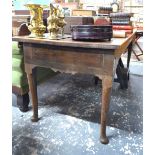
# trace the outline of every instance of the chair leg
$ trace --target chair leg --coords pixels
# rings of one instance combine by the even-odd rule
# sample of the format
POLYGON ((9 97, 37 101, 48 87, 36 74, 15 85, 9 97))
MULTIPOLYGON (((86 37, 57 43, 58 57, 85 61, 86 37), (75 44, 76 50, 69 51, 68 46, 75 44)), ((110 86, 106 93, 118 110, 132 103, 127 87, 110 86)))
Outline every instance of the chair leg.
POLYGON ((135 42, 135 43, 143 55, 143 50, 142 49, 138 43, 139 42, 135 42))
POLYGON ((120 88, 123 89, 127 89, 128 88, 128 84, 129 76, 128 69, 126 68, 121 68, 118 64, 116 71, 116 73, 118 78, 116 82, 119 82, 120 84, 120 88))
POLYGON ((26 112, 30 109, 28 107, 30 99, 29 101, 29 94, 27 93, 23 95, 16 95, 17 97, 17 105, 20 110, 20 111, 25 112, 26 112))
POLYGON ((98 84, 99 78, 95 76, 94 77, 94 82, 96 86, 98 84))
POLYGON ((138 61, 140 61, 139 56, 143 55, 143 50, 140 46, 137 41, 140 37, 139 37, 135 40, 135 44, 141 52, 140 54, 137 54, 133 48, 132 50, 138 61))
POLYGON ((140 61, 140 60, 134 49, 132 49, 133 52, 138 61, 140 61))

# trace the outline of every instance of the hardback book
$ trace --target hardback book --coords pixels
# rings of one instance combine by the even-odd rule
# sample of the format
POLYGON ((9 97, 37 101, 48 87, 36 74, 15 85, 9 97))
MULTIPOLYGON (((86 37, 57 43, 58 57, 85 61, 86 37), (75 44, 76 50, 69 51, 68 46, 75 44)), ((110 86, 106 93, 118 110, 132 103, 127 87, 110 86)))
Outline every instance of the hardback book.
POLYGON ((126 38, 127 37, 127 33, 124 31, 113 30, 113 38, 126 38))
POLYGON ((111 23, 108 19, 104 18, 99 18, 95 20, 94 21, 94 25, 111 25, 111 23))
POLYGON ((110 6, 106 6, 102 7, 99 7, 98 12, 100 14, 108 14, 112 13, 112 7, 110 6))
POLYGON ((121 33, 125 32, 126 34, 130 34, 134 31, 132 30, 119 30, 113 29, 113 33, 115 31, 116 33, 116 31, 121 33))
POLYGON ((130 21, 130 18, 128 17, 114 17, 116 18, 111 18, 112 21, 119 21, 117 20, 122 21, 130 21))
POLYGON ((110 17, 112 18, 115 17, 132 17, 133 14, 131 13, 117 12, 119 13, 110 13, 110 17))
POLYGON ((132 22, 130 21, 121 21, 117 20, 119 21, 112 21, 112 25, 132 25, 132 22))
POLYGON ((129 25, 113 25, 113 29, 120 30, 133 30, 133 26, 129 25))

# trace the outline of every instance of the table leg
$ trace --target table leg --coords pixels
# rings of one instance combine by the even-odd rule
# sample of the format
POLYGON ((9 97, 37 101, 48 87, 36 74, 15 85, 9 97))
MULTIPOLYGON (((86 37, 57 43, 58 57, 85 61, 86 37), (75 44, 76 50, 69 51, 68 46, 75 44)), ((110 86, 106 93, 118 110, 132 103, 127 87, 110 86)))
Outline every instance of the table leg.
POLYGON ((36 84, 34 75, 31 73, 27 73, 28 80, 29 84, 30 91, 32 99, 33 114, 32 119, 31 117, 32 122, 37 122, 38 120, 38 101, 36 84))
POLYGON ((112 80, 113 80, 112 76, 103 76, 102 81, 102 96, 101 111, 101 122, 100 135, 100 139, 101 143, 106 144, 108 144, 109 141, 106 135, 106 128, 107 114, 109 109, 110 99, 112 84, 112 80))

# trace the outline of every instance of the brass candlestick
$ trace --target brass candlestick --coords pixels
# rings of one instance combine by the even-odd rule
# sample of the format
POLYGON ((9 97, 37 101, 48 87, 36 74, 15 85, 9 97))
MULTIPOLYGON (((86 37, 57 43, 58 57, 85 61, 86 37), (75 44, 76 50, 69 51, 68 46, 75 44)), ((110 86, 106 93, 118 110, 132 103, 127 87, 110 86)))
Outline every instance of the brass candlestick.
POLYGON ((30 30, 31 34, 30 33, 29 37, 33 37, 40 38, 44 37, 43 33, 44 34, 46 30, 46 28, 43 24, 43 8, 45 8, 48 6, 36 4, 27 4, 25 5, 30 11, 30 16, 31 14, 30 21, 30 25, 28 25, 28 29, 30 30))

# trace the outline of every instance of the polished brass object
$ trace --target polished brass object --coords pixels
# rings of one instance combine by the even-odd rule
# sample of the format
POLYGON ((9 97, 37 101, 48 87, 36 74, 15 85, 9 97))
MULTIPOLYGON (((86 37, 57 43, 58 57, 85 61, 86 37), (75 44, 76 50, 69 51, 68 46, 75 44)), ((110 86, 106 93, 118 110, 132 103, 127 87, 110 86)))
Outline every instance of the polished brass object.
POLYGON ((63 38, 64 34, 64 26, 67 24, 64 19, 65 17, 64 12, 63 14, 62 10, 59 10, 58 15, 59 20, 58 23, 59 28, 60 27, 61 31, 61 35, 63 38))
POLYGON ((51 4, 50 5, 50 13, 48 19, 47 17, 47 22, 48 26, 47 27, 48 31, 50 34, 49 38, 52 39, 57 39, 59 30, 58 21, 59 20, 57 16, 57 13, 58 9, 56 8, 51 4))
POLYGON ((78 9, 83 9, 83 3, 79 3, 78 9))
POLYGON ((47 22, 48 26, 47 27, 48 31, 50 34, 49 38, 52 39, 57 39, 63 37, 64 33, 64 27, 66 24, 65 20, 63 19, 65 18, 64 14, 63 14, 61 9, 59 9, 59 6, 55 7, 51 4, 50 5, 50 13, 48 19, 47 17, 47 22), (58 35, 60 30, 61 30, 61 36, 58 35))
POLYGON ((37 4, 25 4, 25 5, 30 11, 30 16, 31 14, 30 20, 30 24, 28 26, 29 31, 30 29, 31 35, 30 33, 29 37, 42 38, 44 37, 43 33, 44 34, 46 30, 46 28, 43 24, 43 9, 49 6, 37 4))

